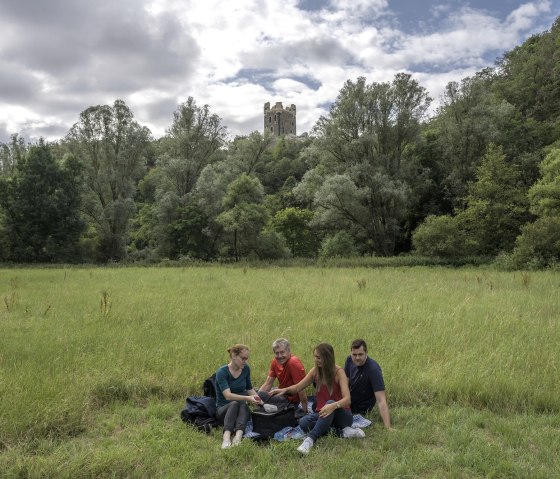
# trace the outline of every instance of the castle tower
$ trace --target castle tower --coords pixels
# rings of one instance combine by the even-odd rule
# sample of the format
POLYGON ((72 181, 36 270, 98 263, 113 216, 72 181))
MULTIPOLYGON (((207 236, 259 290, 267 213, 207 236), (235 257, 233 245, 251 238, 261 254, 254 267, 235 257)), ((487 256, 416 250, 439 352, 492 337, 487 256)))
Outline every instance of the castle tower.
POLYGON ((296 135, 296 107, 293 103, 290 107, 283 108, 282 102, 276 102, 275 106, 270 107, 270 102, 266 102, 264 105, 264 132, 268 131, 277 136, 290 134, 291 135, 296 135))

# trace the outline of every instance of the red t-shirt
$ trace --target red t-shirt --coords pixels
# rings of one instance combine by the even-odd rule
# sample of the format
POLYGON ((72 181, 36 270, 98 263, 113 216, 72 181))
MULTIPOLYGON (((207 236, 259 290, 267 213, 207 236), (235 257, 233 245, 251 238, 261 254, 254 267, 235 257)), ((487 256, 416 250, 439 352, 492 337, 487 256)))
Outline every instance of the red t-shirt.
MULTIPOLYGON (((275 357, 271 362, 271 363, 268 375, 270 377, 277 378, 279 382, 279 388, 285 388, 299 383, 306 375, 305 369, 302 363, 298 357, 293 354, 284 365, 279 364, 275 357)), ((292 403, 297 404, 300 402, 298 394, 291 396, 287 396, 287 399, 292 403)))

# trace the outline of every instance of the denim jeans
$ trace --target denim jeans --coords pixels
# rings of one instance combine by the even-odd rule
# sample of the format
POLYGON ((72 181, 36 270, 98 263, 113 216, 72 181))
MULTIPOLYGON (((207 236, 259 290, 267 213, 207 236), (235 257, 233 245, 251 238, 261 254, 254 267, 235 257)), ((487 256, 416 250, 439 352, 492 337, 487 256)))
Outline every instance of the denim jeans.
MULTIPOLYGON (((312 438, 314 442, 319 437, 328 433, 329 428, 333 427, 337 429, 342 429, 351 426, 353 421, 352 413, 348 410, 344 409, 337 409, 328 416, 323 418, 319 417, 319 413, 312 413, 305 416, 299 420, 299 425, 304 432, 309 432, 308 436, 312 438)), ((326 404, 334 403, 334 401, 330 400, 326 404)))
POLYGON ((224 431, 234 432, 238 430, 244 431, 250 416, 250 412, 246 401, 232 401, 218 408, 216 414, 216 418, 224 427, 224 431))

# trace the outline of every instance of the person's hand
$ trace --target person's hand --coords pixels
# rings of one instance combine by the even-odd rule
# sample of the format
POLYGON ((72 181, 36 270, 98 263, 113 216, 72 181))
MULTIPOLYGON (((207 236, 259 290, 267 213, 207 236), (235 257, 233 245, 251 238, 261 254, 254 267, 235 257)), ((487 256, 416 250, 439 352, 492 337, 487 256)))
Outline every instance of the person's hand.
POLYGON ((286 389, 288 388, 276 388, 278 389, 271 390, 269 393, 270 396, 275 396, 277 395, 282 396, 286 393, 286 389))
POLYGON ((261 398, 257 395, 253 396, 250 396, 250 402, 254 405, 258 405, 262 403, 262 402, 261 398))
POLYGON ((330 403, 323 406, 323 407, 319 412, 319 417, 326 417, 333 413, 337 408, 337 403, 330 403))

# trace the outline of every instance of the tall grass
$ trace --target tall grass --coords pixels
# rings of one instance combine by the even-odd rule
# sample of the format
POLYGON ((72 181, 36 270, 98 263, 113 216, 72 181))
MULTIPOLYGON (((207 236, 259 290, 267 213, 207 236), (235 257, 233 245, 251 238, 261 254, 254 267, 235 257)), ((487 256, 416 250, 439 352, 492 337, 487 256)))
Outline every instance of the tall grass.
POLYGON ((202 381, 227 359, 226 348, 237 341, 250 345, 252 375, 256 387, 264 381, 271 356, 270 345, 277 336, 289 337, 294 351, 309 368, 313 345, 324 340, 334 345, 339 365, 344 362, 351 340, 361 336, 369 342, 370 354, 382 364, 396 434, 383 433, 376 414, 372 414, 375 433, 359 444, 327 438, 314 454, 321 455, 316 475, 330 477, 332 471, 363 477, 374 463, 381 477, 548 477, 559 462, 534 451, 560 446, 558 437, 560 402, 559 274, 554 272, 508 273, 486 269, 325 267, 259 268, 245 267, 7 269, 0 271, 0 469, 15 477, 202 477, 223 477, 230 471, 271 477, 276 473, 310 473, 294 454, 294 444, 275 444, 265 447, 247 444, 232 454, 219 454, 218 438, 186 430, 177 417, 184 396, 201 393, 202 381), (285 460, 284 469, 272 465, 276 457, 285 460), (333 452, 340 456, 338 466, 328 455, 333 452), (533 447, 532 457, 521 449, 533 447), (511 437, 521 438, 516 445, 511 437))

